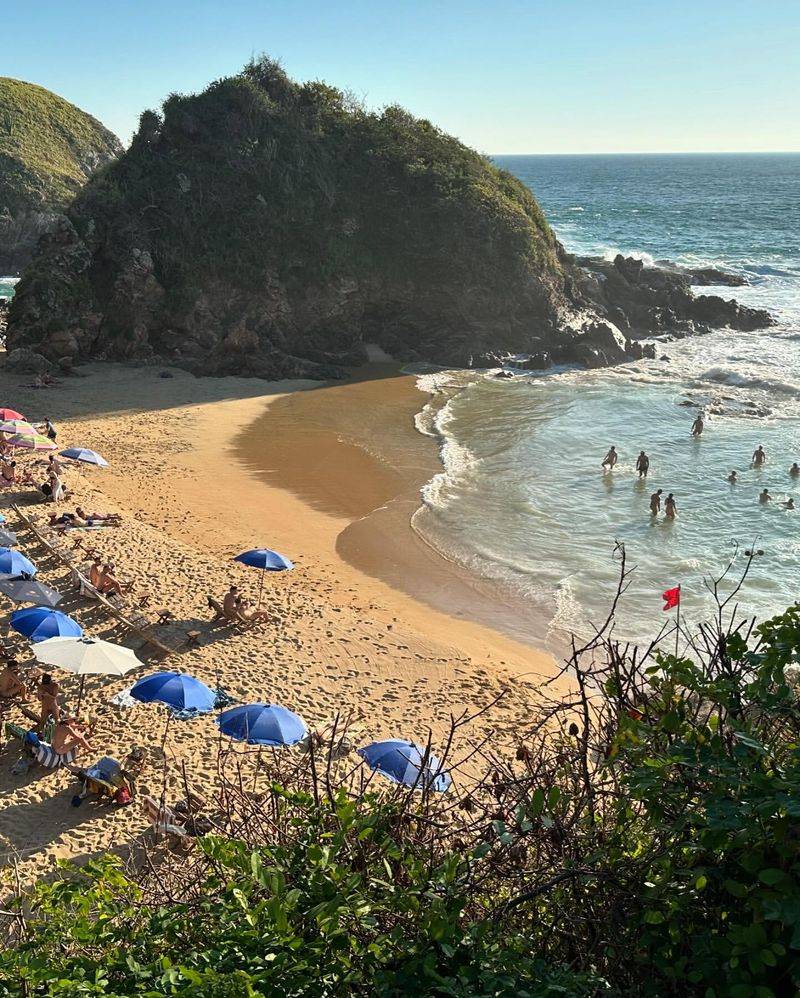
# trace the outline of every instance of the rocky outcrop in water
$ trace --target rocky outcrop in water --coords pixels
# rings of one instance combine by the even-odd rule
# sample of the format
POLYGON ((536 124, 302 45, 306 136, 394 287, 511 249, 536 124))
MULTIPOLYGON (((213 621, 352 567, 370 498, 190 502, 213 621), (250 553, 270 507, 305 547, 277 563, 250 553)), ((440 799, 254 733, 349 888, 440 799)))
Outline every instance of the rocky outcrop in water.
POLYGON ((657 334, 683 335, 720 324, 749 329, 770 321, 766 315, 717 298, 694 297, 689 276, 620 257, 613 262, 574 259, 561 249, 530 192, 515 178, 430 125, 397 108, 369 114, 326 84, 295 84, 273 63, 263 60, 194 97, 170 97, 161 115, 146 111, 129 151, 86 186, 57 226, 41 238, 34 262, 17 288, 9 322, 8 343, 65 366, 89 357, 177 363, 199 374, 329 378, 365 361, 369 342, 401 361, 424 360, 448 366, 488 366, 522 354, 536 363, 573 362, 596 366, 640 357, 653 348, 640 341, 657 334))

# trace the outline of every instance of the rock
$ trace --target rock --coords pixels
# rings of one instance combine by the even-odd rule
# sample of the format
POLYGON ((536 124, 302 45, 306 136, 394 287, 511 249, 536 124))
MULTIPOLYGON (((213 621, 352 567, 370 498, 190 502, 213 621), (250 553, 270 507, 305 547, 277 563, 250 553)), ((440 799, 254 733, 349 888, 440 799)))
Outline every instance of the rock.
POLYGON ((46 357, 28 348, 20 347, 9 352, 6 359, 6 369, 16 373, 23 373, 40 374, 49 373, 52 369, 52 365, 46 357))
POLYGON ((553 360, 551 354, 545 351, 539 351, 530 355, 523 360, 514 361, 514 366, 528 370, 544 370, 553 366, 553 360))

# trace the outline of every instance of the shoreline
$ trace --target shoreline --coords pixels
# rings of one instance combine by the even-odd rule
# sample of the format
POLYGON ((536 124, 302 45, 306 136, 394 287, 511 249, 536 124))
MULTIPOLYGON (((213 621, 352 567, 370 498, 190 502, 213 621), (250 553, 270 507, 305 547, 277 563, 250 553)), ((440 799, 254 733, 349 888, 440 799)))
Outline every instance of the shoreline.
MULTIPOLYGON (((537 689, 560 671, 554 659, 473 621, 444 614, 355 566, 343 556, 340 534, 353 544, 368 506, 399 485, 394 469, 376 469, 373 455, 353 455, 351 464, 306 469, 324 499, 328 480, 327 509, 298 497, 277 474, 248 466, 241 453, 242 437, 256 443, 252 425, 275 427, 296 424, 281 440, 300 459, 299 436, 316 449, 331 427, 315 428, 309 415, 325 390, 312 382, 269 383, 252 379, 199 379, 176 369, 168 380, 159 378, 158 369, 94 363, 52 390, 37 391, 20 387, 18 378, 0 370, 0 392, 33 420, 49 415, 59 429, 59 444, 93 447, 110 461, 109 469, 68 467, 65 477, 75 496, 67 506, 120 511, 123 526, 95 532, 90 541, 139 592, 150 593, 149 617, 168 607, 175 619, 157 631, 166 644, 181 646, 189 629, 202 632, 198 649, 179 651, 163 665, 149 663, 122 679, 87 678, 84 710, 93 722, 92 756, 123 756, 134 745, 145 746, 148 761, 140 792, 161 794, 163 710, 145 705, 124 709, 109 706, 110 699, 137 678, 160 668, 178 669, 225 689, 242 702, 267 699, 297 710, 311 726, 322 724, 338 712, 363 712, 362 743, 381 737, 441 738, 453 715, 478 711, 502 693, 503 700, 460 734, 459 756, 490 733, 496 749, 512 752, 529 724, 537 689), (277 622, 242 634, 210 629, 206 594, 219 598, 232 583, 253 597, 259 584, 252 571, 232 561, 237 552, 252 546, 273 546, 295 560, 296 570, 268 578, 264 602, 277 622)), ((5 744, 0 755, 0 864, 17 860, 22 879, 43 877, 56 858, 84 859, 109 849, 133 846, 149 825, 138 806, 114 810, 69 806, 76 783, 69 773, 32 770, 22 778, 9 772, 19 752, 5 744)), ((167 751, 171 763, 167 792, 178 794, 180 764, 185 764, 195 788, 213 796, 217 735, 212 719, 202 718, 173 726, 167 751)), ((90 606, 71 595, 67 572, 50 563, 23 532, 19 548, 38 561, 41 579, 70 596, 63 606, 91 635, 131 644, 90 606)), ((359 383, 387 394, 387 380, 339 385, 345 399, 359 383)), ((391 382, 409 404, 418 393, 408 380, 391 382)), ((412 430, 416 455, 420 445, 434 462, 433 443, 412 430)), ((76 677, 58 675, 68 701, 76 695, 76 677)), ((5 491, 1 505, 30 499, 5 491)), ((40 517, 53 508, 37 502, 29 509, 40 517)), ((416 475, 427 474, 430 464, 416 462, 416 475)), ((6 623, 13 606, 3 603, 6 623)), ((367 561, 376 553, 358 549, 367 561)))

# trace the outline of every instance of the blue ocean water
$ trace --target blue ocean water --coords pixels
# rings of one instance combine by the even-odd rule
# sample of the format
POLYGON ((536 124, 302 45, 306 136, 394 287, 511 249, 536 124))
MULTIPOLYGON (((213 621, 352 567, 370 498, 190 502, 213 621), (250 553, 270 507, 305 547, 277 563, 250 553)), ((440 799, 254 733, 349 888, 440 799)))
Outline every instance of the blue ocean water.
POLYGON ((635 570, 617 626, 622 637, 647 641, 664 622, 659 595, 665 587, 682 584, 686 620, 700 622, 714 609, 705 582, 754 544, 764 550, 746 584, 742 601, 759 617, 769 616, 800 596, 800 514, 780 506, 791 494, 800 508, 800 483, 787 472, 793 461, 800 461, 800 155, 500 156, 496 161, 530 186, 568 251, 613 257, 618 251, 645 259, 723 266, 746 276, 748 287, 703 289, 772 310, 779 325, 749 334, 720 330, 706 336, 662 344, 667 360, 638 362, 599 372, 565 370, 498 381, 491 373, 443 372, 421 377, 421 386, 435 395, 418 420, 421 431, 439 436, 444 470, 426 488, 413 526, 443 555, 496 582, 498 593, 540 622, 538 638, 559 641, 570 631, 583 631, 608 608, 618 568, 612 556, 615 540, 623 541, 635 570), (676 493, 679 515, 674 523, 650 519, 647 500, 656 487, 676 493), (613 475, 603 474, 599 462, 612 442, 623 456, 613 475), (638 482, 634 458, 643 447, 653 462, 647 483, 638 482), (707 413, 707 428, 700 442, 691 440, 690 427, 699 408, 707 413), (749 466, 753 449, 762 442, 769 455, 761 471, 749 466), (757 502, 763 486, 775 497, 770 505, 757 502), (740 483, 732 488, 725 479, 733 468, 739 472, 740 483))

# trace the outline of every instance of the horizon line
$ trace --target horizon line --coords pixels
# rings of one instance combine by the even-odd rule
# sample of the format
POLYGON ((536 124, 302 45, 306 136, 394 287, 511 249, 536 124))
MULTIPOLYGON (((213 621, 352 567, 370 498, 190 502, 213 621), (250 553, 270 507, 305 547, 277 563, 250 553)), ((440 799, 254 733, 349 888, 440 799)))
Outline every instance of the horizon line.
POLYGON ((556 152, 518 152, 514 153, 502 152, 486 153, 489 157, 536 156, 678 156, 718 156, 733 156, 794 155, 800 155, 800 149, 789 149, 787 150, 700 150, 678 151, 604 151, 578 152, 574 151, 556 152))

